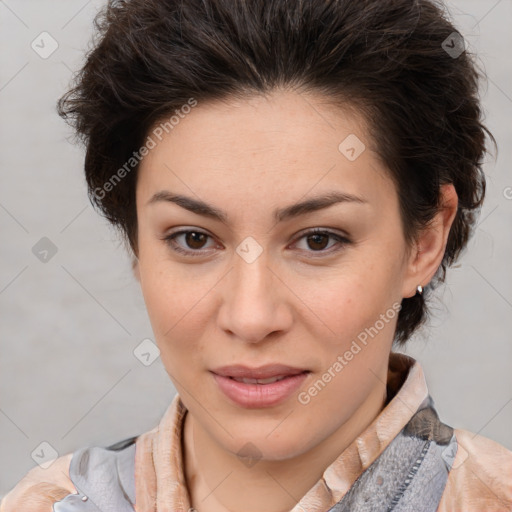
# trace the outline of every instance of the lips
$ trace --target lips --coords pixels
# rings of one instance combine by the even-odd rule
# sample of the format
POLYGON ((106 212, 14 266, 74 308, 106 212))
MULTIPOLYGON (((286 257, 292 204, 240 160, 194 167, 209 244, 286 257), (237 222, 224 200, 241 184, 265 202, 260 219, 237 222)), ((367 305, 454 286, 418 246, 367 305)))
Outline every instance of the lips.
POLYGON ((297 368, 280 366, 254 368, 242 367, 235 367, 215 369, 227 375, 222 375, 212 372, 213 379, 219 390, 231 403, 241 407, 251 409, 277 406, 290 398, 303 384, 311 372, 297 368), (268 375, 273 372, 279 374, 264 378, 234 377, 230 373, 249 375, 268 375))
POLYGON ((223 377, 228 377, 240 382, 264 384, 270 383, 283 378, 303 373, 308 371, 307 369, 280 364, 271 364, 253 368, 242 365, 232 365, 215 368, 212 372, 223 377))
POLYGON ((305 381, 311 371, 303 368, 275 363, 257 367, 251 367, 243 365, 232 365, 220 367, 210 371, 220 391, 233 403, 241 407, 255 409, 276 406, 289 398, 305 381))

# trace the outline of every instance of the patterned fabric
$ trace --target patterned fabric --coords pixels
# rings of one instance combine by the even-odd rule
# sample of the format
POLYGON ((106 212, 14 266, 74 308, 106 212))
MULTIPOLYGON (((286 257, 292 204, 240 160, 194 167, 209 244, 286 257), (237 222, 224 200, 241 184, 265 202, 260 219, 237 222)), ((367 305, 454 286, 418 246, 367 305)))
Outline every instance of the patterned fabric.
POLYGON ((392 511, 397 512, 436 511, 445 487, 448 476, 457 448, 457 444, 453 429, 440 422, 429 396, 424 407, 421 407, 400 433, 369 468, 361 475, 343 498, 328 512, 369 511, 392 511))
POLYGON ((106 448, 96 447, 83 448, 74 452, 69 469, 70 478, 78 491, 55 503, 53 507, 53 512, 133 512, 135 500, 135 477, 134 473, 135 445, 136 437, 132 437, 106 448))

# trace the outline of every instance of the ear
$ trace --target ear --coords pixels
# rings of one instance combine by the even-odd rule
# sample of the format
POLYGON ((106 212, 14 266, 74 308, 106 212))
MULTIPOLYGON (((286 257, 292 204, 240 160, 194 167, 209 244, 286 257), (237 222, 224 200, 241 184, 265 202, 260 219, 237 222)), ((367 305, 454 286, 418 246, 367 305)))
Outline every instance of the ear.
POLYGON ((132 257, 132 270, 135 278, 140 284, 140 282, 139 261, 137 257, 133 256, 132 257))
POLYGON ((451 226, 457 212, 458 198, 454 187, 451 183, 440 186, 440 200, 441 208, 429 225, 421 231, 411 252, 407 266, 407 270, 404 279, 402 293, 403 299, 415 296, 418 285, 425 286, 429 283, 437 271, 443 259, 451 226))

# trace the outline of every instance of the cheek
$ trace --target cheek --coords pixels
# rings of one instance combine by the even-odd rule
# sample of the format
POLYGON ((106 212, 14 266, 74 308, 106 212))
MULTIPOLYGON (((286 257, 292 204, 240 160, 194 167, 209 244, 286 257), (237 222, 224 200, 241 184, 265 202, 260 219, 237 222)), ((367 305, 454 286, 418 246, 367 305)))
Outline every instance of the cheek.
POLYGON ((297 282, 296 292, 306 306, 304 313, 314 317, 325 328, 326 337, 334 336, 345 340, 357 333, 358 329, 365 327, 369 322, 373 323, 389 306, 390 295, 388 288, 389 278, 381 268, 375 269, 375 263, 361 258, 360 262, 345 265, 338 271, 323 279, 313 281, 309 279, 305 281, 297 282))
POLYGON ((183 300, 183 284, 179 278, 174 274, 158 270, 156 264, 147 269, 143 263, 141 266, 141 287, 148 313, 156 335, 160 336, 173 327, 180 317, 184 315, 187 300, 183 300))
POLYGON ((210 284, 204 282, 201 278, 190 276, 175 268, 167 261, 151 260, 147 266, 143 260, 140 262, 141 287, 150 321, 157 344, 161 352, 162 361, 167 369, 178 366, 183 363, 184 358, 190 359, 191 351, 197 356, 202 349, 199 345, 204 337, 205 322, 211 314, 211 297, 207 292, 214 286, 215 280, 210 284))
POLYGON ((193 311, 195 305, 204 293, 205 284, 191 272, 187 272, 187 266, 179 266, 171 261, 165 243, 159 240, 151 240, 145 232, 145 236, 141 237, 139 261, 140 283, 142 292, 150 320, 156 337, 160 339, 169 336, 173 336, 174 331, 182 326, 185 320, 190 325, 188 314, 193 311))

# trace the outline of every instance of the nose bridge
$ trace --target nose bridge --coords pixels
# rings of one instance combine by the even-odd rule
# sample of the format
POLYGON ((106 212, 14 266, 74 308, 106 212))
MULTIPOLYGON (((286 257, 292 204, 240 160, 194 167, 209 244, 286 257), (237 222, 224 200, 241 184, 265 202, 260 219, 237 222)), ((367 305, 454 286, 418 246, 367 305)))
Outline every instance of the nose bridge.
POLYGON ((284 304, 279 304, 279 296, 276 289, 277 283, 272 271, 268 267, 270 263, 268 254, 260 244, 248 236, 236 249, 233 260, 233 270, 229 276, 230 284, 225 294, 220 317, 221 327, 233 333, 242 340, 255 342, 265 338, 267 334, 273 331, 286 328, 286 319, 283 313, 284 304))
POLYGON ((270 282, 272 279, 272 274, 268 267, 269 262, 268 254, 262 250, 260 254, 256 254, 255 250, 251 248, 241 255, 240 245, 237 251, 237 255, 234 259, 234 267, 233 278, 236 291, 239 300, 244 297, 254 301, 264 297, 267 301, 272 299, 270 292, 270 282))
POLYGON ((257 308, 261 310, 271 307, 269 303, 273 301, 273 295, 271 292, 271 281, 274 279, 268 267, 269 263, 269 252, 252 237, 246 237, 239 245, 236 249, 236 254, 234 258, 234 271, 233 276, 235 292, 237 302, 245 306, 257 308))

